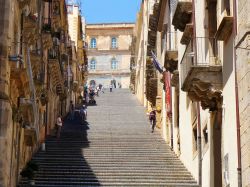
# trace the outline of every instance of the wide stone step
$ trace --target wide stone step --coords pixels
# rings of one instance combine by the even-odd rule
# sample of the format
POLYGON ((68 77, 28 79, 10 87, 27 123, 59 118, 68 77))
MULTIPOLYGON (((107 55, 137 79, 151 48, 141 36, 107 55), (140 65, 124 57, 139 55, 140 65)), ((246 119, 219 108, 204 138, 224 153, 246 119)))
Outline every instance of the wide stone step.
MULTIPOLYGON (((74 180, 75 181, 87 181, 96 180, 96 176, 87 176, 89 175, 77 176, 73 175, 69 176, 67 175, 63 176, 57 175, 37 175, 35 178, 35 180, 54 180, 56 179, 62 181, 74 180)), ((145 180, 145 176, 132 176, 134 175, 126 176, 112 176, 108 175, 106 176, 102 175, 104 176, 98 176, 98 180, 101 181, 110 181, 127 180, 131 181, 132 180, 145 180)), ((191 177, 179 176, 151 176, 150 175, 146 176, 147 181, 148 180, 160 181, 161 180, 166 181, 170 180, 183 181, 187 181, 193 180, 194 183, 194 181, 191 177)))
POLYGON ((158 182, 166 182, 166 181, 174 183, 195 183, 195 181, 190 178, 166 177, 165 178, 163 177, 159 178, 155 177, 152 178, 148 177, 141 178, 143 177, 131 177, 133 176, 125 177, 98 177, 98 180, 95 176, 91 177, 75 177, 73 176, 68 178, 66 177, 35 177, 34 179, 37 181, 63 181, 68 182, 72 181, 76 182, 95 181, 93 182, 98 181, 103 183, 108 182, 128 182, 133 181, 134 183, 139 182, 143 182, 146 180, 148 183, 153 182, 153 183, 158 182))
MULTIPOLYGON (((138 183, 140 184, 145 182, 145 179, 138 178, 128 179, 117 179, 109 178, 105 179, 89 178, 84 178, 80 179, 72 177, 71 179, 62 178, 61 177, 59 181, 57 178, 46 178, 48 179, 42 178, 35 178, 35 181, 39 183, 39 182, 55 184, 84 184, 84 182, 98 183, 98 182, 102 184, 109 183, 130 183, 134 184, 138 183)), ((150 183, 153 185, 159 183, 163 183, 165 182, 174 184, 178 183, 181 184, 195 184, 195 182, 194 181, 189 179, 187 180, 183 180, 167 179, 169 180, 163 179, 155 179, 147 178, 146 180, 147 182, 145 183, 150 183)))
POLYGON ((40 161, 39 166, 55 166, 53 165, 60 166, 60 165, 67 166, 75 166, 86 165, 90 164, 91 166, 100 165, 119 165, 117 166, 124 165, 130 165, 134 166, 145 165, 163 166, 162 165, 168 166, 177 165, 183 165, 182 163, 178 162, 170 162, 160 161, 156 162, 142 161, 136 162, 138 161, 123 161, 115 162, 112 160, 106 160, 108 161, 90 162, 86 162, 88 161, 82 162, 66 162, 62 161, 60 162, 56 161, 48 162, 47 161, 41 162, 40 161))
MULTIPOLYGON (((177 187, 198 187, 200 186, 194 183, 186 184, 188 183, 175 183, 163 182, 159 182, 155 184, 144 182, 139 183, 135 183, 129 182, 131 183, 127 183, 119 182, 121 183, 115 182, 113 183, 109 182, 100 184, 99 182, 81 182, 80 184, 76 183, 66 183, 68 184, 62 183, 51 183, 39 182, 40 181, 36 182, 36 187, 59 187, 57 186, 64 187, 79 187, 88 186, 95 187, 102 186, 115 187, 122 186, 131 187, 137 187, 135 186, 145 187, 149 186, 150 187, 154 186, 177 187)), ((28 187, 28 185, 25 185, 25 182, 23 185, 19 185, 19 187, 28 187)))
MULTIPOLYGON (((91 169, 96 171, 99 170, 101 171, 106 170, 111 170, 119 172, 121 170, 129 170, 132 172, 137 170, 146 171, 144 170, 152 171, 163 170, 163 171, 172 170, 172 171, 176 170, 180 170, 185 169, 184 166, 168 166, 170 167, 162 166, 163 167, 157 166, 120 166, 116 165, 108 166, 102 165, 104 166, 98 165, 100 166, 92 166, 91 165, 91 169)), ((71 170, 89 170, 90 168, 89 166, 70 166, 72 167, 67 166, 63 167, 64 166, 40 166, 40 169, 43 170, 49 170, 47 171, 54 169, 71 170)))
POLYGON ((85 163, 87 164, 92 163, 112 162, 122 162, 126 161, 135 162, 147 162, 149 161, 153 163, 164 162, 163 164, 167 164, 170 162, 178 162, 178 160, 176 159, 166 158, 168 159, 160 159, 156 157, 148 159, 142 159, 139 157, 127 160, 124 160, 124 158, 113 158, 115 159, 105 157, 103 158, 96 158, 94 157, 86 159, 82 158, 63 158, 39 157, 35 157, 31 159, 38 162, 45 162, 50 163, 54 162, 57 163, 67 162, 72 163, 79 162, 80 164, 85 163))
POLYGON ((96 174, 97 176, 108 175, 125 175, 123 176, 129 175, 146 176, 150 175, 151 176, 157 175, 161 176, 168 175, 174 175, 179 176, 177 175, 191 176, 190 173, 185 170, 177 171, 179 170, 172 170, 174 171, 168 170, 165 171, 161 170, 157 171, 159 172, 154 173, 150 172, 146 172, 143 170, 137 171, 139 170, 133 170, 133 173, 131 173, 131 170, 119 170, 119 172, 115 171, 109 170, 98 171, 98 170, 94 172, 91 169, 87 170, 49 170, 49 173, 48 170, 40 170, 36 172, 39 174, 50 174, 69 175, 91 175, 96 174))
POLYGON ((47 171, 45 172, 56 171, 60 169, 62 171, 70 171, 68 172, 77 171, 84 172, 88 171, 95 170, 95 172, 106 172, 111 171, 118 172, 122 172, 126 171, 136 173, 142 172, 146 173, 155 172, 165 172, 170 171, 175 172, 179 172, 184 169, 182 168, 167 168, 169 169, 163 168, 142 168, 130 168, 126 167, 120 168, 111 167, 93 168, 88 167, 84 168, 65 168, 57 167, 59 168, 54 167, 52 168, 40 168, 41 172, 47 171))
POLYGON ((182 178, 182 177, 186 178, 193 179, 190 173, 184 171, 182 172, 176 172, 172 171, 155 173, 140 173, 122 172, 117 172, 111 171, 101 172, 95 171, 97 172, 93 173, 93 171, 85 172, 74 172, 64 171, 66 172, 60 171, 62 172, 50 171, 49 173, 44 171, 40 171, 36 173, 36 176, 55 177, 72 177, 70 176, 79 177, 90 177, 95 176, 95 174, 98 174, 98 177, 147 177, 145 178, 150 177, 162 178, 175 177, 182 178))

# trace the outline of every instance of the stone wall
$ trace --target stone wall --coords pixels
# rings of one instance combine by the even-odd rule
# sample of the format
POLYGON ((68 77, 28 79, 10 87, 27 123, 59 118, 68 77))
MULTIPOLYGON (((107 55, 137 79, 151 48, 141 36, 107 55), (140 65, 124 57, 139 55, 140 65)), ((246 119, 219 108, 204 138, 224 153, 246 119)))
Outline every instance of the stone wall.
POLYGON ((10 29, 11 31, 11 25, 9 21, 11 18, 12 1, 0 0, 0 23, 1 27, 0 28, 0 186, 6 187, 9 186, 9 178, 10 178, 9 174, 10 170, 11 144, 11 137, 12 133, 11 122, 11 118, 12 114, 10 105, 9 96, 9 78, 8 55, 8 47, 10 43, 9 38, 11 34, 10 29))
POLYGON ((250 34, 246 35, 246 33, 250 31, 250 4, 248 0, 238 0, 238 36, 236 42, 240 44, 236 51, 237 59, 236 64, 237 62, 237 76, 239 95, 239 105, 240 119, 241 129, 240 127, 241 135, 241 147, 242 169, 242 187, 250 187, 250 81, 249 83, 250 77, 250 45, 249 47, 250 39, 250 34))

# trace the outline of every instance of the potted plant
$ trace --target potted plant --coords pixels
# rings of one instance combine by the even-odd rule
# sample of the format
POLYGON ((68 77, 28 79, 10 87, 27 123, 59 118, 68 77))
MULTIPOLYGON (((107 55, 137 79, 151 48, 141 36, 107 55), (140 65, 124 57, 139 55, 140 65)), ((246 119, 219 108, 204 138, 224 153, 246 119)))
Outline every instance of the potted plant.
POLYGON ((26 165, 24 169, 21 171, 20 175, 23 177, 28 179, 28 181, 29 185, 33 186, 35 185, 35 181, 34 179, 35 175, 35 171, 38 171, 39 168, 36 162, 32 161, 29 161, 26 165))

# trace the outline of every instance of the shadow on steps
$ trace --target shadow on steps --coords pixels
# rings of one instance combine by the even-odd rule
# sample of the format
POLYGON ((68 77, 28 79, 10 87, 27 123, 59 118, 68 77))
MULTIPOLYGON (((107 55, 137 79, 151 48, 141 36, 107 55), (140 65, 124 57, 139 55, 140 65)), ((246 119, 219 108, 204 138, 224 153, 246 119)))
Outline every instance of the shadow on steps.
MULTIPOLYGON (((76 116, 76 119, 72 121, 66 120, 64 121, 60 139, 51 136, 47 138, 46 143, 46 151, 39 150, 32 158, 39 166, 39 170, 35 176, 35 187, 44 187, 48 186, 50 187, 57 186, 61 187, 80 186, 100 186, 99 182, 83 155, 83 149, 89 147, 88 134, 89 126, 88 122, 84 122, 82 125, 78 116, 76 116)), ((19 187, 29 186, 27 178, 22 178, 18 186, 19 187)))

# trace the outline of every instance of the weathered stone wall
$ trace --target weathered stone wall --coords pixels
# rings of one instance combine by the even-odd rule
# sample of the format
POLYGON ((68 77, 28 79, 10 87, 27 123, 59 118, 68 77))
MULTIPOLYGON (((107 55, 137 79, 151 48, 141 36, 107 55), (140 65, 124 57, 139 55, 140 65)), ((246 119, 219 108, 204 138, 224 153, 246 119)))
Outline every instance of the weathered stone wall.
POLYGON ((250 34, 246 35, 246 33, 250 31, 250 4, 248 0, 238 0, 238 33, 237 42, 241 42, 239 46, 236 50, 237 56, 237 77, 239 93, 239 105, 240 119, 241 129, 240 127, 241 135, 241 151, 242 157, 241 155, 242 161, 242 187, 250 187, 250 80, 250 45, 249 47, 250 41, 250 34))
POLYGON ((12 133, 11 118, 12 114, 9 97, 9 79, 10 73, 9 75, 8 58, 8 46, 11 44, 9 39, 11 35, 11 25, 10 23, 12 19, 11 12, 13 5, 12 1, 0 0, 0 23, 1 27, 0 28, 0 186, 5 187, 9 186, 9 181, 10 177, 9 175, 10 171, 11 145, 11 137, 12 133))

